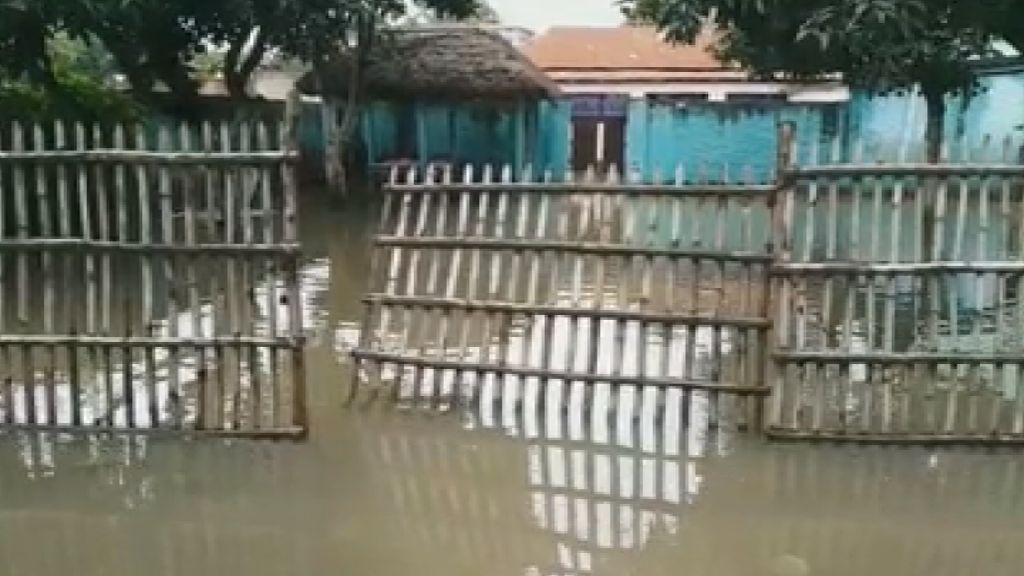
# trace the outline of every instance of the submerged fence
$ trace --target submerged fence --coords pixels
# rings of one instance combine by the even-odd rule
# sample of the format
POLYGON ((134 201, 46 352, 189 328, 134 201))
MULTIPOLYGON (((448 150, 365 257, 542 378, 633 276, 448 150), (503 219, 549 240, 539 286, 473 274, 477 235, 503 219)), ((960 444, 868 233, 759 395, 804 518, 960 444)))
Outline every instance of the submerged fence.
POLYGON ((660 174, 651 185, 617 174, 535 174, 528 168, 515 180, 510 168, 454 175, 449 168, 392 175, 386 194, 362 341, 356 352, 358 381, 393 389, 399 398, 449 404, 491 398, 490 389, 525 398, 528 390, 541 388, 589 399, 602 387, 645 386, 683 392, 684 401, 707 397, 711 424, 763 429, 776 438, 938 442, 1024 442, 1024 335, 1019 327, 1024 321, 1024 167, 1007 160, 988 164, 863 163, 862 154, 833 145, 831 158, 852 158, 852 162, 817 165, 815 156, 795 150, 792 125, 781 127, 777 184, 757 185, 724 167, 719 175, 705 170, 695 180, 678 170, 671 185, 660 174))
POLYGON ((766 291, 770 259, 767 229, 756 215, 765 211, 772 188, 734 185, 638 185, 618 182, 614 174, 600 183, 595 174, 556 182, 553 174, 525 175, 514 182, 507 167, 498 180, 489 169, 478 175, 468 168, 458 183, 449 170, 418 179, 415 170, 400 184, 395 173, 387 191, 376 249, 374 273, 361 346, 354 352, 363 376, 372 386, 391 385, 401 399, 432 398, 442 402, 479 401, 486 389, 497 387, 513 392, 538 383, 564 385, 569 395, 592 396, 596 387, 639 384, 711 396, 715 411, 735 413, 746 424, 758 415, 756 398, 768 392, 760 368, 767 352, 766 291))
POLYGON ((297 269, 298 247, 293 135, 284 127, 261 123, 183 124, 176 126, 92 126, 60 121, 47 125, 15 123, 0 129, 0 428, 23 427, 69 430, 185 430, 201 434, 301 435, 306 427, 297 269))
POLYGON ((931 441, 1024 441, 1024 299, 1024 166, 1010 164, 1009 149, 1004 163, 917 165, 911 164, 790 166, 785 170, 776 235, 783 240, 774 269, 777 289, 776 354, 778 373, 773 398, 770 434, 781 437, 888 439, 931 441))

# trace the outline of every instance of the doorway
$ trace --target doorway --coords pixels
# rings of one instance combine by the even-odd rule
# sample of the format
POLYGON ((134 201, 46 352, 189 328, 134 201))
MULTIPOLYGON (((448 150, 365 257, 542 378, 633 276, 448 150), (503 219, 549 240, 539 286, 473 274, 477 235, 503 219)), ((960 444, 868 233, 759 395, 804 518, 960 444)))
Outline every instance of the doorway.
POLYGON ((614 164, 621 172, 625 159, 625 140, 627 109, 627 99, 623 96, 609 95, 575 96, 572 101, 572 166, 574 171, 581 172, 592 166, 599 171, 605 171, 614 164))
POLYGON ((593 166, 600 172, 606 171, 610 166, 614 165, 621 171, 624 165, 625 153, 625 118, 574 118, 573 123, 573 145, 572 163, 574 171, 580 172, 586 170, 589 166, 593 166))

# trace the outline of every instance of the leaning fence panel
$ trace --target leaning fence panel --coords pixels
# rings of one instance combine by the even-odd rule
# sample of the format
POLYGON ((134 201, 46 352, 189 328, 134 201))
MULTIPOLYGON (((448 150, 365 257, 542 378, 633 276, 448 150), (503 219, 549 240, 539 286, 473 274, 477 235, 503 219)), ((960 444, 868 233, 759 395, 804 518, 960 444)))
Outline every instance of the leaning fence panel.
POLYGON ((601 388, 644 385, 707 396, 714 408, 742 415, 742 426, 756 419, 760 398, 768 390, 756 377, 768 327, 763 299, 770 260, 764 210, 771 188, 762 186, 720 185, 649 185, 621 181, 618 174, 555 175, 524 170, 522 179, 513 180, 511 170, 469 169, 459 176, 448 170, 395 174, 386 191, 363 339, 355 354, 360 366, 357 378, 375 390, 384 385, 404 401, 475 402, 496 388, 518 395, 537 386, 596 394, 601 388))
POLYGON ((292 271, 299 254, 294 224, 295 184, 290 174, 295 157, 285 130, 258 124, 150 126, 91 126, 59 121, 47 126, 13 124, 0 130, 0 374, 0 426, 95 431, 186 431, 197 433, 280 436, 303 434, 305 421, 301 364, 301 327, 290 299, 296 297, 292 271))

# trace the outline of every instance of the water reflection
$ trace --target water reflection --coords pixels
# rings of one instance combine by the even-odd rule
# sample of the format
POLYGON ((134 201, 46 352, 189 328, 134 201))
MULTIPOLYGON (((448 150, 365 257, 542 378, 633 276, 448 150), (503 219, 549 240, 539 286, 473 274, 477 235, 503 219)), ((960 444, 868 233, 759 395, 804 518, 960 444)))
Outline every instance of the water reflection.
POLYGON ((365 574, 434 576, 458 574, 557 575, 705 574, 714 576, 798 574, 1016 575, 1024 561, 1024 466, 1015 454, 825 446, 767 445, 726 428, 705 425, 706 400, 644 389, 596 387, 587 395, 577 386, 526 386, 509 395, 496 381, 490 401, 455 407, 447 415, 425 408, 398 410, 388 401, 343 408, 350 374, 338 355, 356 343, 368 218, 321 208, 305 210, 312 254, 304 269, 313 432, 308 445, 109 437, 77 438, 23 433, 0 436, 0 574, 25 575, 178 574, 207 575, 365 574))

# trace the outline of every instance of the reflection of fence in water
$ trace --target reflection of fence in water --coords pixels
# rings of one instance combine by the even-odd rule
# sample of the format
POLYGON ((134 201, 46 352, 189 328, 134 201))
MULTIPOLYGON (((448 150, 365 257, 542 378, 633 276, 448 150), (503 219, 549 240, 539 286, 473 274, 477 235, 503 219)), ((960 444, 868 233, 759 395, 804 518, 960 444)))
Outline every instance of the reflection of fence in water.
POLYGON ((1020 519, 1024 506, 1021 460, 1012 454, 902 449, 743 445, 740 438, 718 435, 706 439, 642 418, 628 434, 611 424, 602 432, 589 423, 573 438, 571 417, 557 411, 533 429, 524 420, 492 429, 462 430, 449 419, 408 414, 395 418, 375 412, 350 414, 362 459, 345 450, 333 474, 309 463, 310 446, 153 442, 144 438, 99 442, 86 450, 38 440, 49 433, 18 435, 29 460, 5 451, 0 486, 7 503, 0 515, 0 571, 55 574, 71 565, 88 575, 126 566, 147 567, 154 574, 239 572, 258 574, 317 573, 327 567, 372 565, 378 572, 466 573, 567 574, 678 573, 681 567, 712 574, 765 573, 779 558, 796 558, 813 570, 841 576, 869 573, 964 574, 983 566, 993 574, 1013 574, 1022 561, 1020 519))
POLYGON ((413 424, 415 431, 399 432, 395 428, 381 433, 376 455, 389 472, 392 499, 407 510, 396 529, 412 531, 429 546, 442 546, 455 552, 497 558, 500 565, 517 562, 528 573, 593 573, 593 555, 642 552, 653 532, 676 534, 684 507, 696 496, 699 485, 697 462, 679 454, 685 449, 686 433, 670 422, 665 428, 651 421, 639 427, 645 430, 635 442, 630 433, 595 421, 593 431, 600 440, 592 441, 590 425, 576 429, 569 405, 547 413, 540 428, 550 431, 565 429, 565 436, 558 440, 532 428, 526 419, 491 423, 504 429, 497 435, 486 428, 442 438, 413 424), (511 429, 522 435, 522 440, 505 436, 511 429), (439 520, 452 528, 436 531, 439 520), (503 485, 513 481, 512 491, 503 485))
POLYGON ((283 149, 289 135, 264 123, 182 125, 173 131, 164 126, 153 134, 141 127, 86 127, 74 123, 56 122, 49 126, 16 124, 0 129, 0 215, 0 396, 6 398, 0 424, 7 427, 180 429, 188 405, 194 406, 193 427, 206 432, 234 432, 216 402, 229 385, 250 390, 251 416, 244 422, 257 433, 293 433, 304 427, 303 393, 291 394, 294 406, 278 421, 279 402, 260 403, 265 391, 276 397, 280 391, 300 388, 301 367, 295 265, 297 255, 296 204, 291 152, 283 149), (253 320, 258 306, 276 310, 284 300, 288 313, 283 324, 274 313, 262 335, 253 320), (195 388, 183 388, 179 372, 195 372, 195 388), (255 287, 262 282, 264 302, 256 303, 255 287), (256 366, 264 355, 270 368, 264 374, 256 366), (188 331, 182 331, 178 317, 187 317, 188 331), (132 371, 132 364, 145 366, 139 374, 132 371), (172 368, 159 375, 161 362, 172 368), (136 396, 136 379, 144 391, 136 396), (276 414, 262 420, 263 411, 276 414), (95 406, 97 395, 105 405, 95 406))
POLYGON ((0 440, 0 459, 5 469, 0 478, 5 504, 0 512, 0 573, 53 575, 74 573, 93 575, 129 572, 172 576, 180 574, 241 573, 272 576, 295 571, 318 573, 317 559, 310 551, 333 548, 316 544, 331 514, 315 515, 321 507, 295 507, 295 500, 275 497, 299 484, 310 490, 316 489, 314 474, 303 472, 307 454, 290 445, 274 444, 272 455, 256 444, 160 442, 144 436, 81 436, 71 442, 67 436, 46 432, 8 432, 0 440), (260 474, 251 474, 252 461, 261 461, 260 474))

